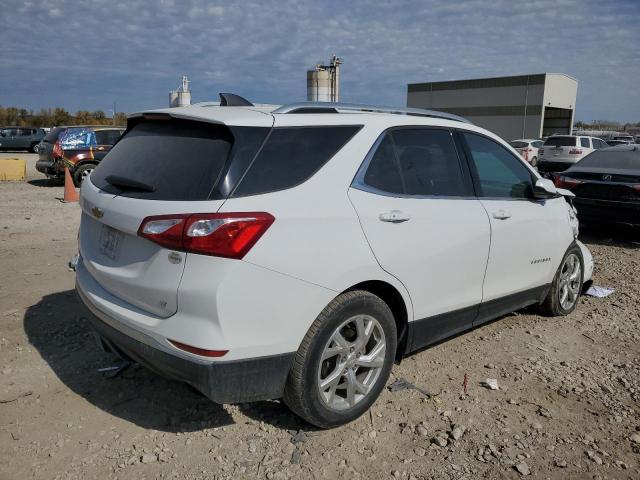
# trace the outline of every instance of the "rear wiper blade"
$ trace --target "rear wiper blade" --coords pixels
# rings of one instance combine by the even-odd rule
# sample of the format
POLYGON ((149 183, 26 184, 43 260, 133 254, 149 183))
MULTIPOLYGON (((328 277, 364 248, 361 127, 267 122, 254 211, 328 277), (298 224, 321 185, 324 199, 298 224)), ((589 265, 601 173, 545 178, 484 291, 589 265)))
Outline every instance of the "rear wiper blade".
POLYGON ((108 175, 105 179, 110 185, 114 186, 123 190, 133 190, 145 192, 155 192, 155 187, 151 185, 132 179, 115 175, 108 175))

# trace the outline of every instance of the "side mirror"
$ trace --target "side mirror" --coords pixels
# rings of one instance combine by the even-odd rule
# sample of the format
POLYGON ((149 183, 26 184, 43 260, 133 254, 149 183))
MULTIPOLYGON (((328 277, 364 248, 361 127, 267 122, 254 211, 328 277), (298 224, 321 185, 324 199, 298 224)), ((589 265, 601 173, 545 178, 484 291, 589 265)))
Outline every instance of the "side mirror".
POLYGON ((552 181, 548 179, 541 178, 536 181, 534 186, 533 191, 534 198, 541 199, 557 198, 560 195, 552 181))

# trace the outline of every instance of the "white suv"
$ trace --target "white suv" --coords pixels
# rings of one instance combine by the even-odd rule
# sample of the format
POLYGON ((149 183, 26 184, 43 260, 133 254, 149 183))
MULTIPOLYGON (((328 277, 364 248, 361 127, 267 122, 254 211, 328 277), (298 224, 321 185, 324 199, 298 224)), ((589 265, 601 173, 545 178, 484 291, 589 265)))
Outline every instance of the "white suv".
POLYGON ((411 352, 534 303, 553 316, 573 312, 584 281, 591 278, 593 263, 589 251, 576 239, 578 227, 574 209, 550 181, 542 179, 500 138, 455 116, 432 111, 337 104, 297 104, 277 108, 202 104, 131 115, 126 132, 80 189, 82 214, 76 263, 77 289, 106 348, 168 377, 190 383, 215 402, 226 403, 281 398, 297 414, 319 427, 331 427, 353 420, 369 408, 384 387, 393 364, 411 352))
POLYGON ((542 173, 552 173, 564 171, 593 151, 609 147, 606 142, 598 138, 585 136, 565 135, 555 135, 546 139, 543 146, 538 151, 538 171, 542 173))

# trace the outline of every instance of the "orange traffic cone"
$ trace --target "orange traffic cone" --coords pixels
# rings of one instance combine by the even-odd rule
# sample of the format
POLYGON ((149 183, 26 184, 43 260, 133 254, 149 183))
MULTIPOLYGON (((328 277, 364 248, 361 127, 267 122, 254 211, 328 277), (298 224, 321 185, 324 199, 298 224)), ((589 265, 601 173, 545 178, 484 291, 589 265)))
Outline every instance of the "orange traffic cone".
POLYGON ((64 194, 63 203, 76 202, 79 200, 78 192, 77 192, 70 174, 69 170, 67 166, 64 167, 65 171, 64 194))

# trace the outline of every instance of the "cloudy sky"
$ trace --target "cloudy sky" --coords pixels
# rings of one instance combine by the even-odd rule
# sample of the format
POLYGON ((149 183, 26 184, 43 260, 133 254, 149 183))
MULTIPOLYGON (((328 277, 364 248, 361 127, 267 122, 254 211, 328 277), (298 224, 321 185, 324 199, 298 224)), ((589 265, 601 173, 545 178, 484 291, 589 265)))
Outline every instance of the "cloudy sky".
POLYGON ((192 80, 193 101, 217 100, 217 91, 234 91, 256 102, 281 103, 306 99, 306 69, 336 53, 343 58, 341 92, 343 101, 405 105, 407 83, 547 72, 564 72, 580 80, 576 118, 640 121, 640 0, 568 0, 374 1, 279 0, 274 2, 182 0, 0 0, 0 105, 32 108, 62 106, 72 111, 83 109, 109 111, 116 100, 119 112, 167 106, 169 90, 176 88, 183 72, 192 80))

